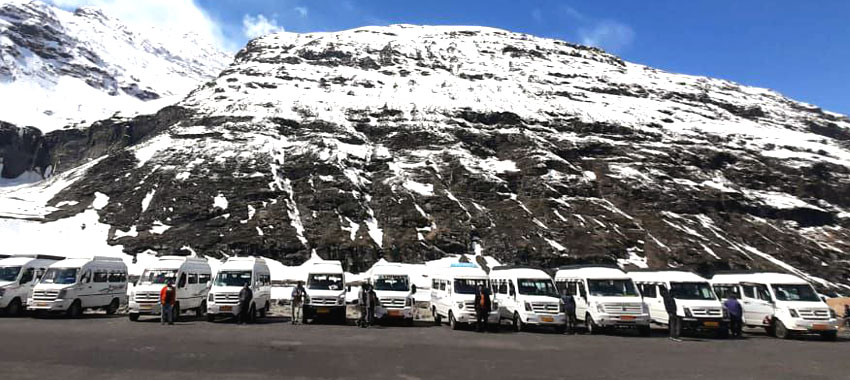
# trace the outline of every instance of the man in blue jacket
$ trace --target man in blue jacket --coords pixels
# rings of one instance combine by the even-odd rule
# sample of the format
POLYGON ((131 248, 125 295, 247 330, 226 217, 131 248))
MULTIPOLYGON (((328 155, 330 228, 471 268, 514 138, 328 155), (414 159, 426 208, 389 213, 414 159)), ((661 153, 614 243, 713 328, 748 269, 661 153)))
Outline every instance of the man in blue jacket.
POLYGON ((731 335, 734 337, 742 337, 742 328, 743 324, 742 317, 742 306, 738 301, 736 295, 732 292, 730 292, 723 304, 729 315, 730 319, 730 325, 731 335))

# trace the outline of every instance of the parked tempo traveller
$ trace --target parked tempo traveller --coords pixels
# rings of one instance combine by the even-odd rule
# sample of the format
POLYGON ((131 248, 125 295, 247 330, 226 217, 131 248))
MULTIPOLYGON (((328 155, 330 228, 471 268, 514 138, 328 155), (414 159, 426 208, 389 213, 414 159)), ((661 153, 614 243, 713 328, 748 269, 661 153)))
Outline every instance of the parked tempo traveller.
MULTIPOLYGON (((479 287, 492 288, 487 273, 475 264, 469 263, 454 263, 450 267, 440 269, 432 274, 431 303, 431 311, 436 325, 441 325, 443 319, 446 319, 453 330, 459 329, 463 323, 470 325, 478 322, 474 303, 475 295, 479 287)), ((499 304, 496 300, 491 302, 492 310, 488 317, 487 324, 494 326, 499 326, 499 304)))
POLYGON ((402 320, 408 325, 413 325, 414 310, 414 306, 408 297, 410 290, 410 278, 401 265, 390 263, 381 263, 373 266, 367 274, 382 307, 386 309, 385 319, 397 319, 402 320))
POLYGON ((63 258, 54 256, 36 255, 30 255, 28 256, 15 256, 8 258, 0 259, 0 308, 7 316, 20 316, 26 308, 29 296, 36 283, 40 280, 50 265, 63 258))
POLYGON ((606 328, 636 328, 642 336, 649 336, 651 332, 649 310, 640 295, 632 279, 618 267, 612 267, 588 265, 584 265, 560 267, 554 279, 559 290, 565 289, 575 299, 577 320, 584 323, 588 332, 592 334, 606 328))
POLYGON ((160 315, 160 292, 168 281, 172 281, 176 289, 176 298, 173 310, 174 320, 178 319, 182 311, 194 310, 197 316, 202 317, 207 311, 207 296, 211 278, 211 269, 206 259, 181 256, 163 256, 146 268, 130 295, 129 310, 129 319, 136 322, 141 315, 160 315))
POLYGON ((556 287, 551 277, 545 272, 539 269, 523 267, 502 266, 494 268, 490 274, 490 279, 493 284, 497 301, 498 301, 501 319, 511 320, 515 331, 522 331, 526 325, 533 325, 553 327, 558 332, 563 333, 566 327, 564 305, 557 293, 556 287))
POLYGON ((50 266, 41 280, 34 288, 28 304, 28 309, 37 313, 50 312, 65 312, 68 317, 79 317, 85 309, 104 309, 108 315, 116 313, 118 309, 127 305, 127 267, 121 258, 96 256, 91 258, 71 258, 58 261, 50 266))
POLYGON ((764 327, 768 334, 784 339, 798 333, 817 333, 825 340, 836 340, 840 321, 834 311, 818 297, 817 293, 808 282, 796 276, 782 273, 750 273, 731 273, 717 274, 712 277, 712 283, 716 292, 724 299, 731 291, 739 297, 743 312, 743 324, 752 327, 764 327))
POLYGON ((306 283, 307 302, 305 302, 303 316, 304 320, 326 317, 339 323, 346 323, 346 292, 344 274, 341 262, 337 261, 323 261, 314 263, 305 268, 307 272, 306 283))
POLYGON ((236 317, 240 314, 239 294, 245 284, 249 285, 253 293, 253 299, 249 307, 248 313, 251 321, 256 321, 257 316, 265 317, 270 308, 271 282, 270 270, 264 259, 256 257, 230 257, 220 266, 207 297, 207 320, 211 322, 220 316, 229 316, 236 317))
POLYGON ((667 325, 669 320, 661 293, 661 287, 667 289, 676 301, 677 308, 676 315, 680 320, 682 330, 687 332, 702 331, 714 332, 718 338, 724 338, 728 336, 729 317, 707 280, 700 276, 689 271, 675 270, 653 271, 637 270, 627 272, 637 285, 649 309, 652 320, 657 323, 667 325))

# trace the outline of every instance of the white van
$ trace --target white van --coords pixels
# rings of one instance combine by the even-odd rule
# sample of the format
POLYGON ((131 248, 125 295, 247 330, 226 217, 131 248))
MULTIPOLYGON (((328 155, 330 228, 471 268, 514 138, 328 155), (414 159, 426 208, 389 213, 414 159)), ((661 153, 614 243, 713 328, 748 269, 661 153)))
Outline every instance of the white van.
POLYGON ((410 278, 401 265, 389 263, 381 263, 373 266, 367 274, 369 282, 373 285, 376 294, 382 307, 386 309, 387 313, 385 314, 384 319, 399 319, 404 321, 408 325, 412 325, 414 316, 414 306, 408 297, 410 290, 410 278))
POLYGON ((7 316, 19 316, 26 310, 26 306, 31 292, 37 282, 44 274, 50 265, 63 258, 59 257, 39 255, 32 255, 28 256, 15 256, 8 258, 0 259, 0 308, 7 316))
MULTIPOLYGON (((471 325, 477 322, 477 317, 474 304, 475 294, 480 286, 492 289, 487 273, 475 264, 469 263, 456 263, 447 268, 439 269, 432 274, 431 297, 431 310, 436 324, 441 325, 443 318, 447 319, 450 327, 454 330, 460 329, 461 324, 471 325)), ((499 326, 499 304, 494 296, 491 302, 492 309, 487 322, 490 326, 499 326)))
POLYGON ((238 316, 240 312, 239 295, 245 284, 249 284, 253 294, 253 298, 249 308, 249 314, 251 322, 256 321, 257 316, 265 317, 270 309, 271 287, 271 277, 269 268, 264 259, 256 257, 230 257, 220 266, 207 296, 207 320, 212 322, 219 316, 238 316))
POLYGON ((493 286, 496 300, 499 304, 500 318, 511 321, 515 331, 522 331, 526 325, 533 325, 554 327, 557 332, 563 333, 566 327, 566 323, 563 303, 557 293, 557 289, 551 277, 545 272, 537 268, 504 266, 494 268, 490 273, 490 279, 493 286))
POLYGON ((194 310, 198 317, 202 317, 207 309, 207 296, 212 274, 211 269, 206 259, 181 256, 163 256, 146 268, 130 294, 129 311, 129 319, 136 322, 141 315, 160 315, 160 293, 169 281, 172 281, 176 289, 176 298, 173 310, 174 320, 178 319, 182 311, 194 310))
POLYGON ((582 266, 563 266, 556 272, 555 281, 559 291, 565 289, 569 295, 573 296, 576 304, 576 319, 584 324, 588 332, 592 334, 606 328, 636 328, 642 336, 649 336, 651 332, 649 310, 631 278, 618 267, 596 266, 592 265, 582 266))
POLYGON ((327 318, 342 324, 346 323, 346 291, 344 271, 340 261, 323 261, 314 263, 306 267, 306 289, 307 297, 304 307, 303 320, 312 320, 320 317, 327 318))
POLYGON ((726 338, 729 332, 728 328, 729 320, 727 313, 706 279, 692 272, 679 270, 650 271, 637 270, 627 272, 637 285, 648 307, 653 322, 666 325, 670 321, 662 298, 661 287, 667 289, 676 301, 677 309, 676 315, 680 319, 682 331, 686 332, 701 331, 710 331, 715 333, 718 338, 726 338))
POLYGON ((722 298, 726 298, 729 293, 734 293, 739 298, 743 311, 743 324, 752 327, 764 327, 768 334, 784 339, 795 333, 818 333, 826 340, 836 340, 840 322, 834 310, 821 300, 816 292, 808 282, 796 276, 782 273, 725 273, 714 275, 711 281, 716 292, 722 298))
POLYGON ((28 309, 37 313, 50 312, 65 312, 68 317, 79 317, 85 309, 104 309, 110 316, 127 305, 127 267, 121 258, 96 256, 91 258, 70 258, 55 262, 50 266, 41 280, 34 288, 28 304, 28 309))

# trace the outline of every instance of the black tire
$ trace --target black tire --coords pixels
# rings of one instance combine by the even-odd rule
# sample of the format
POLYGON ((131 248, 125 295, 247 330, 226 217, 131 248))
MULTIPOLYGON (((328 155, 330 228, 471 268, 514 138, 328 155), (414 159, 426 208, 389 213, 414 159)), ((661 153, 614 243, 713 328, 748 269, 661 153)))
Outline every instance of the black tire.
POLYGON ((71 305, 66 312, 66 316, 69 318, 79 318, 82 314, 82 310, 81 303, 79 300, 75 300, 71 305))
POLYGON ((451 329, 454 330, 459 330, 460 328, 459 324, 456 320, 454 316, 452 311, 449 311, 449 317, 448 315, 449 320, 449 324, 451 329))
POLYGON ((135 322, 139 320, 140 316, 140 314, 131 313, 130 315, 129 313, 129 320, 135 322))
POLYGON ((262 309, 261 308, 259 313, 261 318, 266 318, 269 309, 269 305, 267 301, 265 305, 262 309))
POLYGON ((255 305, 252 305, 249 312, 249 318, 248 323, 249 323, 253 324, 257 322, 257 314, 258 312, 255 305))
POLYGON ((120 307, 120 301, 116 298, 111 301, 111 302, 106 308, 105 310, 107 315, 113 315, 117 312, 119 307, 120 307))
POLYGON ((645 337, 650 337, 651 335, 651 327, 649 326, 641 326, 639 327, 638 328, 638 332, 640 336, 645 337))
POLYGON ((206 301, 202 301, 202 302, 199 308, 197 309, 196 310, 196 317, 198 318, 202 318, 204 317, 206 313, 207 307, 206 301))
POLYGON ((516 332, 521 332, 525 330, 525 327, 518 313, 516 311, 513 316, 513 330, 516 332))
POLYGON ((410 327, 412 327, 414 324, 414 319, 412 318, 406 318, 405 321, 405 326, 410 327))
POLYGON ((820 335, 822 340, 832 342, 837 341, 837 331, 830 331, 828 332, 822 332, 820 335))
POLYGON ((566 331, 566 325, 559 325, 555 327, 555 332, 558 334, 564 334, 566 331))
POLYGON ((181 312, 180 305, 179 303, 175 303, 172 310, 172 321, 175 322, 179 322, 180 320, 181 312))
POLYGON ((772 324, 767 326, 764 327, 764 328, 766 335, 770 336, 771 337, 775 337, 775 330, 772 324))
POLYGON ((216 315, 214 314, 207 313, 206 316, 207 323, 208 322, 215 322, 216 315))
POLYGON ((588 334, 593 335, 598 334, 601 332, 599 326, 595 324, 595 323, 590 315, 591 314, 587 314, 585 318, 585 327, 588 334))
POLYGON ((12 317, 20 317, 23 313, 23 307, 20 298, 14 298, 7 307, 5 311, 7 316, 12 317))
POLYGON ((436 308, 433 308, 432 311, 433 318, 436 326, 441 326, 441 317, 436 310, 436 308))
POLYGON ((787 329, 785 325, 779 320, 775 320, 774 325, 774 329, 776 338, 781 339, 788 339, 790 338, 790 334, 787 329))

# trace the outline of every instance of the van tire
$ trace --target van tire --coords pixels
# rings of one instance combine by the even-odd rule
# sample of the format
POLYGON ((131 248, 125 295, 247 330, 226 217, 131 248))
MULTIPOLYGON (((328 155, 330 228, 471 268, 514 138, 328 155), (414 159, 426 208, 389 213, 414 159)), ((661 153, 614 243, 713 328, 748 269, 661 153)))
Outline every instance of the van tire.
POLYGON ((207 322, 215 322, 216 315, 214 314, 208 313, 207 312, 206 317, 207 322))
POLYGON ((764 327, 764 328, 766 335, 771 337, 775 337, 775 330, 772 324, 770 325, 764 327))
POLYGON ((651 335, 651 327, 649 326, 642 326, 638 327, 638 332, 641 337, 650 337, 651 335))
POLYGON ((453 330, 459 330, 460 327, 454 316, 452 311, 449 311, 449 316, 448 316, 450 328, 453 330))
POLYGON ((267 301, 265 305, 261 310, 260 308, 260 317, 262 318, 266 318, 269 308, 269 304, 267 301))
POLYGON ((71 305, 66 312, 66 316, 69 318, 79 318, 82 314, 81 300, 75 300, 71 305))
POLYGON ((23 311, 21 300, 18 298, 14 298, 7 307, 5 311, 7 316, 14 317, 18 317, 22 315, 23 311))
POLYGON ((181 312, 180 305, 179 303, 175 303, 172 310, 172 321, 175 322, 179 322, 180 320, 181 312))
POLYGON ((436 310, 436 307, 432 308, 432 315, 436 326, 441 326, 441 317, 436 310))
POLYGON ((518 313, 516 311, 513 316, 513 330, 516 332, 521 332, 525 330, 525 327, 518 313))
POLYGON ((837 341, 837 331, 831 331, 829 332, 824 332, 820 334, 822 340, 832 342, 837 341))
POLYGON ((589 335, 595 335, 601 333, 600 329, 593 320, 590 314, 587 314, 585 318, 585 326, 586 330, 589 335))
POLYGON ((206 301, 202 301, 202 302, 199 308, 197 309, 196 310, 196 317, 199 318, 203 318, 205 315, 207 308, 207 306, 206 301))
POLYGON ((140 314, 132 313, 130 314, 129 315, 129 320, 135 322, 139 320, 140 316, 140 314))
POLYGON ((253 324, 257 322, 257 312, 256 307, 255 305, 251 305, 249 312, 249 318, 248 323, 253 324))
POLYGON ((785 325, 779 320, 775 320, 774 323, 774 329, 776 338, 781 339, 787 339, 791 336, 790 335, 785 325))
POLYGON ((111 302, 106 308, 105 310, 107 315, 114 315, 117 311, 120 306, 120 301, 116 298, 111 301, 111 302))

